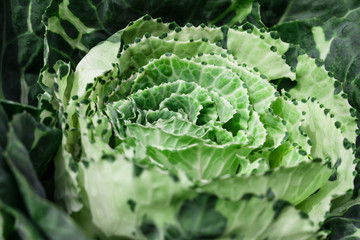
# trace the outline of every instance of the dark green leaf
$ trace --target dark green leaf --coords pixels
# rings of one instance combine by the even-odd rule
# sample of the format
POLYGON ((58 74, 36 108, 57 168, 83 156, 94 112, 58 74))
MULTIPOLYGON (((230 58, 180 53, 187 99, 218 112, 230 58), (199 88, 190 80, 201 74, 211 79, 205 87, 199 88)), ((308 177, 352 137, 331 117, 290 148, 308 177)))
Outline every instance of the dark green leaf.
POLYGON ((182 230, 178 230, 172 226, 167 229, 167 235, 169 239, 215 239, 224 233, 227 221, 226 217, 221 214, 215 210, 215 205, 217 200, 217 196, 202 194, 197 197, 191 200, 186 200, 181 207, 178 214, 178 220, 182 230), (179 238, 178 232, 183 232, 183 238, 179 238), (176 236, 176 234, 178 238, 171 238, 171 236, 176 236))

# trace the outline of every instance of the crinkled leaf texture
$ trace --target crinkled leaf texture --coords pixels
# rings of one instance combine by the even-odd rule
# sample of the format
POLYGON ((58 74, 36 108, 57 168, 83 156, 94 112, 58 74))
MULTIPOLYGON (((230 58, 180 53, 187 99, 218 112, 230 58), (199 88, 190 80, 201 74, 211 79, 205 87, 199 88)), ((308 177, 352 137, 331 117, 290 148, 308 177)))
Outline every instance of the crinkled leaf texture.
POLYGON ((286 55, 291 48, 274 34, 248 24, 234 28, 185 25, 181 27, 174 23, 165 23, 146 15, 90 50, 72 72, 71 65, 59 60, 54 66, 55 74, 44 71, 41 79, 48 92, 43 96, 52 96, 52 102, 60 113, 59 119, 63 132, 62 145, 55 158, 56 199, 85 230, 103 239, 119 238, 136 239, 315 239, 333 200, 353 187, 355 129, 356 123, 349 104, 335 88, 336 82, 321 65, 307 55, 298 55, 296 68, 286 64, 286 55), (285 78, 298 83, 289 91, 278 91, 273 83, 285 78))

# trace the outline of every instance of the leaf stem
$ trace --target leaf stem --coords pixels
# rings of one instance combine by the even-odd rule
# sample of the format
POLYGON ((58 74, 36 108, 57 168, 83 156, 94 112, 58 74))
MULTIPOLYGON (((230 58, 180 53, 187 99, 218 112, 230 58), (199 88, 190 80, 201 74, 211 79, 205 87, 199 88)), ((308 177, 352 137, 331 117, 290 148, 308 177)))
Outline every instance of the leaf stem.
POLYGON ((285 23, 285 20, 293 4, 294 0, 291 0, 287 6, 285 11, 284 13, 277 24, 275 25, 279 25, 283 23, 284 21, 285 23))
POLYGON ((21 76, 20 80, 21 88, 21 97, 20 99, 21 103, 26 105, 28 104, 28 100, 29 88, 27 85, 25 78, 25 71, 22 67, 21 72, 21 76))

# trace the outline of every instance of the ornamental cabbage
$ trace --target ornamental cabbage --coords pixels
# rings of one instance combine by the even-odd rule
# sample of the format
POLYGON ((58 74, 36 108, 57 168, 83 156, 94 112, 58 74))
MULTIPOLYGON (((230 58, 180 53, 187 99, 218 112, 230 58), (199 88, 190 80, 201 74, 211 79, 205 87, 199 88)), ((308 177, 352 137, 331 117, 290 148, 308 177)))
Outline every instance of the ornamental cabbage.
POLYGON ((290 45, 282 41, 276 33, 247 24, 230 28, 201 25, 166 23, 146 15, 116 33, 90 50, 73 72, 69 63, 58 61, 54 66, 55 74, 44 71, 40 80, 47 91, 41 98, 48 99, 54 94, 53 104, 58 110, 63 136, 61 146, 55 157, 55 198, 80 225, 94 236, 104 239, 314 239, 323 233, 318 231, 331 207, 336 207, 336 200, 353 187, 354 154, 356 122, 353 113, 339 82, 325 70, 323 63, 301 52, 294 58, 295 65, 289 63, 286 56, 290 45))

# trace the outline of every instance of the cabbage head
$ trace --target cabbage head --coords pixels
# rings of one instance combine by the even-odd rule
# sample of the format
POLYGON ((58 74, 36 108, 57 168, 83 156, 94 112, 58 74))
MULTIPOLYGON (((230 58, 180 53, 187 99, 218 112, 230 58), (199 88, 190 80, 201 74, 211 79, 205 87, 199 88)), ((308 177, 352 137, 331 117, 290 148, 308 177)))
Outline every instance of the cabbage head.
POLYGON ((63 132, 62 144, 55 158, 55 198, 79 224, 93 235, 106 239, 314 239, 321 234, 319 227, 329 212, 347 191, 353 189, 354 149, 356 124, 354 113, 341 86, 323 66, 323 62, 312 58, 300 51, 292 57, 292 64, 288 61, 289 44, 280 40, 278 34, 247 24, 230 28, 201 25, 166 23, 146 15, 91 49, 72 72, 69 63, 57 61, 54 74, 43 72, 41 80, 47 91, 41 98, 50 99, 59 112, 58 116, 63 132))

